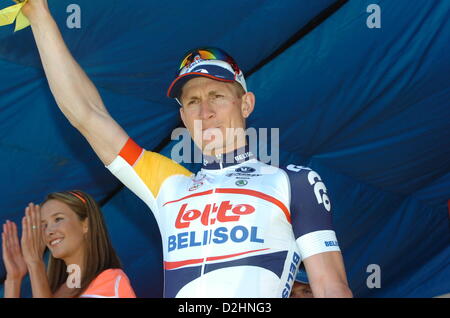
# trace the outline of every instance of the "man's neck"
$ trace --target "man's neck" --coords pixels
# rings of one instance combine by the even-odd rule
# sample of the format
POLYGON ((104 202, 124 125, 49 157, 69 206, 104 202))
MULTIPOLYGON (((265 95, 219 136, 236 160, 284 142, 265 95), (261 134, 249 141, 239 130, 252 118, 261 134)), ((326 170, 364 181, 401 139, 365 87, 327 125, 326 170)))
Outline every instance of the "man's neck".
POLYGON ((213 156, 209 155, 203 154, 203 169, 220 169, 241 163, 256 157, 252 151, 250 151, 249 147, 246 143, 241 147, 239 147, 227 152, 217 152, 217 154, 213 156))
POLYGON ((223 147, 220 148, 206 149, 203 151, 203 155, 206 156, 211 157, 215 157, 219 158, 226 154, 231 153, 237 150, 247 146, 247 142, 244 138, 244 140, 238 140, 231 144, 228 144, 223 147))

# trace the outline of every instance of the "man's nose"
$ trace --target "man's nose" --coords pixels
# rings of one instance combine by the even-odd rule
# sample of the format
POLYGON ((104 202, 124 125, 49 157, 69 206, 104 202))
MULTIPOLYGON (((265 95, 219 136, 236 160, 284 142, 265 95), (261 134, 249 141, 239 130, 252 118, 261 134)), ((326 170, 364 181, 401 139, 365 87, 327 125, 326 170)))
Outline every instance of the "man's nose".
POLYGON ((215 116, 215 112, 213 107, 207 98, 206 100, 202 101, 201 104, 200 111, 200 115, 201 119, 207 119, 212 118, 215 116))

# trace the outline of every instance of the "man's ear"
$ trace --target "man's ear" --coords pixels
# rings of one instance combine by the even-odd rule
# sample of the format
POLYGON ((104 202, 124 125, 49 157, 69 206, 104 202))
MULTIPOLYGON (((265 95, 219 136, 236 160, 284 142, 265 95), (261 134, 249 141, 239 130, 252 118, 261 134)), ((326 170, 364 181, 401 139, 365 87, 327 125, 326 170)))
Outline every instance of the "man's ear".
POLYGON ((253 111, 254 110, 255 102, 255 96, 252 92, 248 92, 242 96, 242 103, 241 108, 242 114, 244 118, 248 118, 253 111))
POLYGON ((185 127, 187 127, 186 125, 185 118, 184 109, 182 105, 179 110, 181 119, 185 127))

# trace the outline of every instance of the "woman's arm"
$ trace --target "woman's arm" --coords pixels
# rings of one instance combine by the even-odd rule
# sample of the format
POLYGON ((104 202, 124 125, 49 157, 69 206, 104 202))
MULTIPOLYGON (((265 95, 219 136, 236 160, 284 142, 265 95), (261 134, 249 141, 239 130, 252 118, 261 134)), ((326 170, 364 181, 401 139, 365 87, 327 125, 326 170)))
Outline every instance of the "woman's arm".
POLYGON ((28 266, 28 267, 32 289, 33 298, 51 298, 53 297, 46 272, 45 265, 43 261, 39 262, 33 263, 28 266))
POLYGON ((21 285, 23 278, 27 273, 27 267, 22 254, 17 232, 17 227, 15 223, 7 220, 3 226, 2 239, 2 256, 6 271, 6 279, 4 285, 4 298, 20 298, 20 293, 21 285))
POLYGON ((21 289, 22 279, 9 279, 7 278, 4 283, 4 298, 20 298, 20 293, 21 289))

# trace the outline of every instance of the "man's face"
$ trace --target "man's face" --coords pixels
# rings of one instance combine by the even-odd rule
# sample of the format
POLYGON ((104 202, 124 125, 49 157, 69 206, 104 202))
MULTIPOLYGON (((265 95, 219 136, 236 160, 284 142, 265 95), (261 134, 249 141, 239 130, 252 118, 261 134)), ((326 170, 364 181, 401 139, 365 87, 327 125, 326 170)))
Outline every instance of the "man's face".
POLYGON ((240 97, 234 84, 219 81, 203 77, 198 77, 188 81, 183 87, 182 94, 180 100, 183 106, 180 109, 180 114, 184 124, 190 133, 195 143, 205 154, 212 155, 230 151, 245 145, 245 139, 240 134, 244 134, 245 124, 245 119, 249 116, 253 109, 254 105, 254 95, 251 93, 247 93, 240 97))
POLYGON ((290 298, 314 298, 310 285, 308 284, 295 281, 293 286, 292 289, 290 298))

